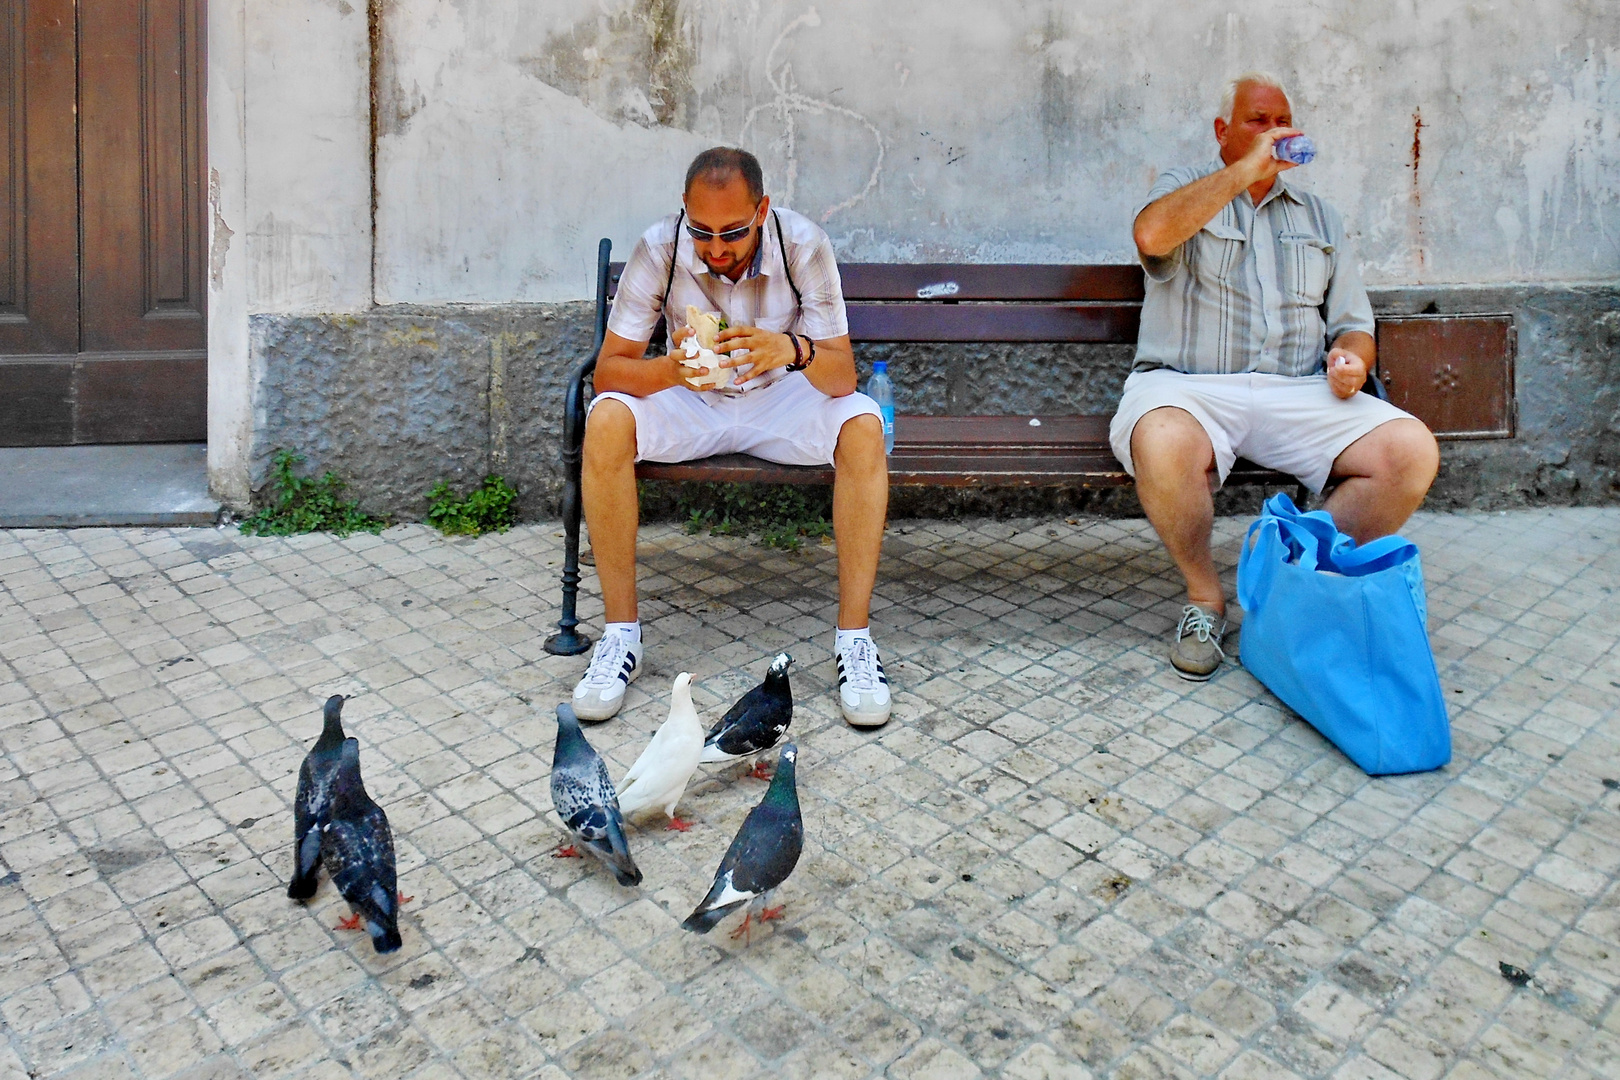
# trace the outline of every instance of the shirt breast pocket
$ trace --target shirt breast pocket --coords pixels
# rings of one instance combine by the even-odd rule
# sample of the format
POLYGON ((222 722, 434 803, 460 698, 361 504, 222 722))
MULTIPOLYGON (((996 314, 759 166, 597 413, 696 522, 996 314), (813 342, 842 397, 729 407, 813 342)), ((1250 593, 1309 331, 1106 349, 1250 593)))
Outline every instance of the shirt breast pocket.
POLYGON ((1278 235, 1283 255, 1283 285, 1290 297, 1308 306, 1316 307, 1322 305, 1331 275, 1334 247, 1326 240, 1310 233, 1282 233, 1278 235))
POLYGON ((1194 271, 1199 278, 1212 282, 1226 282, 1235 277, 1244 257, 1246 237, 1242 229, 1213 220, 1204 226, 1193 239, 1194 271))

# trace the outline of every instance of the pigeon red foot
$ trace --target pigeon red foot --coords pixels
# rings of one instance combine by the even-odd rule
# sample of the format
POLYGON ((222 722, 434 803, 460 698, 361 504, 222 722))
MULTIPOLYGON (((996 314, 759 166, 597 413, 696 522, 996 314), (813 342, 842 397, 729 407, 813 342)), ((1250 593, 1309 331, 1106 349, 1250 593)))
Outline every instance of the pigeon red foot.
POLYGON ((731 932, 730 937, 734 940, 739 937, 743 937, 747 945, 750 941, 750 933, 752 916, 752 912, 745 912, 745 917, 741 924, 731 932))
POLYGON ((551 854, 553 858, 582 858, 582 855, 574 844, 570 844, 559 848, 559 849, 551 854))
POLYGON ((759 915, 759 922, 763 922, 780 919, 784 917, 785 904, 773 908, 767 907, 762 909, 759 915))
POLYGON ((761 759, 755 761, 753 768, 746 776, 755 779, 768 781, 772 778, 774 774, 767 760, 761 759))
POLYGON ((357 931, 361 929, 361 917, 357 914, 352 914, 342 918, 334 928, 340 930, 357 931))
POLYGON ((666 827, 667 830, 682 832, 688 831, 694 823, 688 820, 684 820, 672 815, 666 827))
POLYGON ((402 891, 397 891, 398 899, 401 904, 412 902, 416 898, 413 896, 405 896, 402 891))

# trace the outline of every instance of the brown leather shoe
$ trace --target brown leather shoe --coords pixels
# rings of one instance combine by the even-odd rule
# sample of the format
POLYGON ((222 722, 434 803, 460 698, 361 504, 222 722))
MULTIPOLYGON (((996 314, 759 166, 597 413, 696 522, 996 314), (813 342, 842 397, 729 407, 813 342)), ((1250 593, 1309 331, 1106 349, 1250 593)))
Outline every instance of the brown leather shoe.
POLYGON ((1217 671, 1224 657, 1221 641, 1226 631, 1226 619, 1211 610, 1194 604, 1184 606, 1169 655, 1172 666, 1180 677, 1194 681, 1206 681, 1217 671))

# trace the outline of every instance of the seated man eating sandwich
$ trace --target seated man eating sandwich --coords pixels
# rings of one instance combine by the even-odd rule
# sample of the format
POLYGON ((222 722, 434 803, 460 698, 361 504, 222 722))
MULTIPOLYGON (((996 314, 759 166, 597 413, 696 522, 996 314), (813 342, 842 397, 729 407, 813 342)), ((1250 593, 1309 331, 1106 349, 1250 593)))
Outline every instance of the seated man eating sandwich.
POLYGON ((839 600, 835 649, 842 714, 855 727, 880 726, 891 714, 889 687, 869 631, 869 611, 886 513, 888 479, 881 418, 875 402, 856 391, 856 372, 837 267, 827 234, 803 215, 770 206, 758 161, 746 151, 721 147, 699 154, 687 171, 682 210, 656 223, 641 237, 625 267, 597 364, 583 448, 582 483, 584 510, 603 594, 606 627, 571 701, 580 718, 602 720, 616 715, 645 657, 637 608, 635 555, 638 509, 634 464, 641 460, 673 462, 741 451, 777 463, 835 466, 834 531, 838 554, 839 600), (660 315, 672 329, 670 354, 649 357, 644 354, 660 315))

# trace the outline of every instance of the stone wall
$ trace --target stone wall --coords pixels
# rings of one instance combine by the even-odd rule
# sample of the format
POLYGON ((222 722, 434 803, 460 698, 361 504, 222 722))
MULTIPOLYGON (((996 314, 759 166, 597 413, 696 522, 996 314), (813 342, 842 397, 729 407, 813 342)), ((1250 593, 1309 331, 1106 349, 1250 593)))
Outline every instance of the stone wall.
MULTIPOLYGON (((521 490, 523 515, 530 519, 555 514, 560 486, 560 414, 566 375, 590 353, 593 334, 590 304, 390 308, 343 316, 254 316, 251 322, 255 364, 265 372, 255 404, 256 476, 261 483, 269 456, 277 448, 297 449, 318 469, 330 468, 349 480, 367 508, 402 520, 425 514, 425 492, 439 478, 463 488, 489 472, 502 473, 521 490)), ((1510 440, 1445 442, 1442 475, 1429 501, 1432 508, 1604 502, 1620 497, 1620 288, 1603 286, 1512 286, 1375 289, 1374 304, 1383 313, 1512 312, 1517 324, 1518 437, 1510 440)), ((903 410, 929 414, 1110 412, 1131 364, 1131 346, 880 346, 858 349, 863 381, 873 359, 888 359, 903 410)), ((1133 499, 1071 492, 964 492, 896 489, 896 514, 1081 508, 1130 511, 1133 499)), ((1245 508, 1253 500, 1242 493, 1227 508, 1245 508)))

